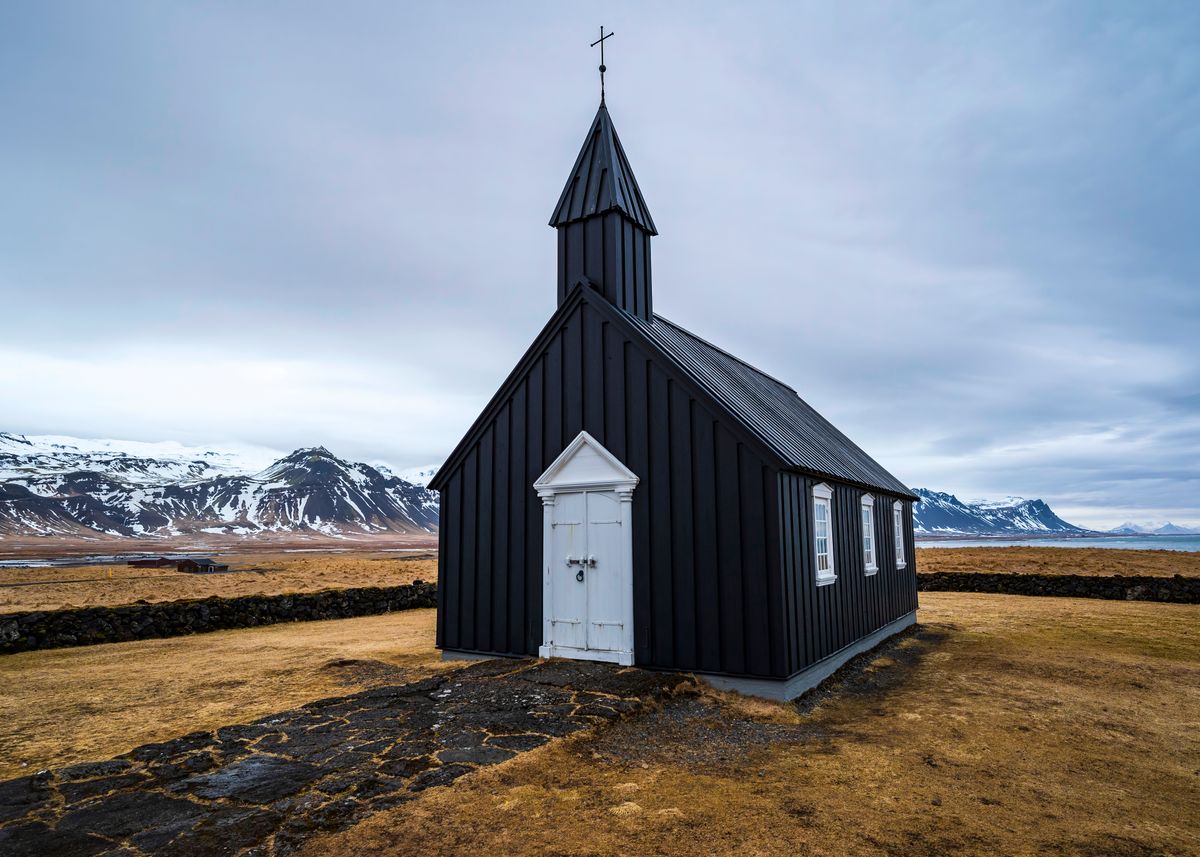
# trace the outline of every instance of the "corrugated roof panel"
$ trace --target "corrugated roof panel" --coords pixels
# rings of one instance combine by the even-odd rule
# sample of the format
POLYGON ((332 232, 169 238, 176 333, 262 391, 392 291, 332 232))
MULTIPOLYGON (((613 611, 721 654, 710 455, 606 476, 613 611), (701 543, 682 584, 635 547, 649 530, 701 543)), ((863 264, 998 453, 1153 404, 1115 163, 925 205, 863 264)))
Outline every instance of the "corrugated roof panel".
POLYGON ((831 478, 862 484, 892 493, 913 496, 911 491, 809 405, 790 387, 656 314, 653 323, 630 316, 632 322, 667 353, 715 398, 721 402, 790 467, 826 475, 831 478))

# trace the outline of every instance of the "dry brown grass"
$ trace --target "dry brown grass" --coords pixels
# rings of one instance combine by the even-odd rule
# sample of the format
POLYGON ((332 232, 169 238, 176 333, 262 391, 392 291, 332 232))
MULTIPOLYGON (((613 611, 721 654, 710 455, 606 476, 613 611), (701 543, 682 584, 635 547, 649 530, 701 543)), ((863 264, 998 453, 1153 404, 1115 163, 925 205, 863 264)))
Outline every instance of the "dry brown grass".
POLYGON ((318 550, 327 552, 368 551, 409 548, 436 550, 438 541, 436 534, 377 533, 334 537, 321 534, 289 531, 280 533, 262 532, 249 537, 203 533, 166 538, 134 538, 93 534, 86 537, 30 536, 0 533, 0 559, 36 558, 138 553, 183 552, 205 555, 220 553, 278 552, 288 549, 318 550))
MULTIPOLYGON (((328 588, 402 585, 417 579, 436 581, 436 554, 407 555, 390 552, 286 552, 257 550, 220 554, 238 573, 207 575, 182 574, 170 569, 142 569, 121 565, 87 565, 56 568, 0 569, 0 584, 33 584, 17 586, 0 586, 0 612, 134 603, 139 600, 162 601, 190 598, 313 591, 328 588)), ((1110 575, 1200 576, 1200 553, 1082 548, 991 547, 918 549, 918 569, 923 572, 948 571, 1110 575)))
POLYGON ((998 547, 975 548, 917 548, 917 568, 919 572, 934 572, 943 571, 1034 574, 1073 574, 1106 576, 1118 574, 1128 576, 1171 576, 1177 574, 1200 578, 1200 553, 1162 550, 1134 550, 1098 548, 998 547))
POLYGON ((376 683, 401 683, 429 670, 445 668, 433 647, 435 610, 412 610, 380 616, 345 620, 288 624, 167 639, 23 653, 0 657, 0 780, 48 767, 109 758, 145 743, 169 739, 192 731, 245 722, 320 698, 351 693, 376 683))
POLYGON ((808 714, 759 702, 716 700, 718 717, 658 725, 638 718, 592 736, 563 741, 468 777, 346 831, 312 841, 303 854, 497 853, 511 855, 668 853, 821 854, 1195 854, 1200 843, 1200 606, 944 593, 921 594, 922 630, 808 714), (755 731, 777 730, 763 744, 744 741, 755 731))
POLYGON ((50 568, 10 568, 0 572, 0 612, 127 604, 142 600, 154 602, 214 596, 231 597, 244 595, 304 592, 332 588, 404 585, 418 578, 433 583, 437 578, 436 554, 400 555, 393 553, 285 553, 256 552, 221 554, 221 561, 230 564, 231 573, 211 574, 188 574, 169 569, 134 568, 127 565, 91 565, 50 568))

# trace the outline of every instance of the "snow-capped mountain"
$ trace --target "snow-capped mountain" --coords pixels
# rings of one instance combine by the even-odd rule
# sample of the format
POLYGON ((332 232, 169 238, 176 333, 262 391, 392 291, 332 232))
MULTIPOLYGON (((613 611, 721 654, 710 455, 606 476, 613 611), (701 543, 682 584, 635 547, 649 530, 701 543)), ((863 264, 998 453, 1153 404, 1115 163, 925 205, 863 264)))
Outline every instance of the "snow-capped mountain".
POLYGON ((438 500, 436 493, 365 464, 343 461, 322 447, 298 450, 258 470, 261 452, 200 450, 172 445, 77 441, 72 438, 31 438, 0 434, 0 535, 26 535, 167 537, 198 533, 246 536, 262 533, 301 532, 335 535, 380 533, 429 534, 437 532, 438 500))
POLYGON ((937 535, 1081 535, 1091 531, 1066 522, 1058 517, 1043 500, 1010 497, 999 500, 964 502, 950 494, 922 489, 913 490, 922 500, 913 507, 914 529, 918 534, 937 535))
POLYGON ((148 484, 225 475, 250 475, 264 469, 283 454, 277 450, 245 445, 235 446, 191 447, 174 442, 154 443, 105 439, 83 439, 57 435, 26 436, 0 432, 0 482, 35 477, 48 478, 82 470, 101 472, 129 483, 148 484))
POLYGON ((1147 523, 1139 524, 1128 521, 1106 532, 1116 535, 1200 535, 1200 529, 1179 526, 1171 522, 1166 522, 1162 524, 1147 523))
POLYGON ((422 487, 426 487, 436 474, 442 465, 439 463, 410 468, 402 471, 396 475, 408 482, 422 487))

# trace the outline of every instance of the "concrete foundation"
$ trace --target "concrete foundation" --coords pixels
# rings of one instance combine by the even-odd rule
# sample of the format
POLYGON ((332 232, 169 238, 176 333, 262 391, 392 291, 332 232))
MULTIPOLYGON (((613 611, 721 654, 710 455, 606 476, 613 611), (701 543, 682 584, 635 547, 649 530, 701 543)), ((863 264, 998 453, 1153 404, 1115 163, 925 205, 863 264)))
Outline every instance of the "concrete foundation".
POLYGON ((917 612, 913 611, 870 634, 787 679, 780 680, 749 678, 697 673, 698 677, 718 689, 735 691, 745 695, 758 696, 777 701, 790 701, 817 686, 852 658, 873 648, 892 636, 915 624, 917 612))
POLYGON ((489 660, 504 656, 443 649, 441 655, 441 660, 446 661, 478 661, 489 660))

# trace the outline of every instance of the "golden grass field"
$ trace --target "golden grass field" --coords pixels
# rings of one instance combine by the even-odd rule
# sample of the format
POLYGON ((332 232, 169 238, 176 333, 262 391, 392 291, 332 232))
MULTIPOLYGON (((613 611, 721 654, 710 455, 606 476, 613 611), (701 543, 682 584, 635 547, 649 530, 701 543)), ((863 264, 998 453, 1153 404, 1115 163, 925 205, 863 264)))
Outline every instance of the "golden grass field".
POLYGON ((970 572, 998 572, 1028 574, 1077 574, 1102 576, 1118 574, 1129 576, 1170 576, 1178 574, 1190 577, 1200 577, 1200 553, 1162 550, 1138 550, 1087 548, 998 546, 977 548, 917 548, 917 567, 920 572, 955 571, 970 572))
POLYGON ((263 628, 214 632, 202 635, 1 655, 0 659, 0 780, 44 768, 108 758, 145 743, 170 739, 192 731, 248 721, 317 699, 352 693, 372 685, 401 683, 430 670, 446 668, 433 646, 435 610, 426 609, 344 620, 282 624, 263 628))
MULTIPOLYGON (((658 853, 836 854, 943 853, 1187 854, 1200 852, 1200 606, 951 593, 921 593, 920 631, 830 694, 812 711, 705 691, 705 716, 659 723, 653 713, 538 750, 468 777, 339 834, 313 840, 304 854, 504 853, 512 855, 658 853)), ((422 610, 374 617, 221 632, 189 637, 26 653, 0 657, 0 777, 117 754, 143 743, 251 719, 316 699, 445 669, 433 646, 434 612, 422 610)))
MULTIPOLYGON (((512 855, 663 853, 831 854, 1200 854, 1200 606, 956 593, 921 593, 918 632, 848 676, 809 711, 706 690, 596 732, 561 741, 436 789, 341 833, 312 840, 304 854, 502 853, 512 855)), ((141 744, 253 719, 310 702, 449 668, 434 647, 434 610, 418 610, 373 617, 281 625, 174 638, 0 656, 0 779, 122 753, 141 744)), ((398 583, 436 578, 435 560, 383 554, 255 554, 232 559, 275 571, 232 575, 107 578, 108 570, 145 575, 147 570, 111 566, 1 571, 5 579, 87 579, 86 584, 53 583, 39 603, 56 606, 398 583)), ((1051 548, 923 549, 918 570, 1041 571, 1136 574, 1194 573, 1195 555, 1051 548)))
POLYGON ((806 715, 796 708, 709 692, 713 714, 691 720, 657 723, 646 714, 594 735, 561 741, 465 778, 343 832, 310 841, 302 855, 374 854, 400 857, 414 853, 536 855, 703 854, 1028 854, 1133 855, 1200 854, 1200 606, 950 593, 922 593, 919 620, 924 628, 806 715), (756 744, 750 737, 774 728, 786 736, 756 744))
MULTIPOLYGON (((243 551, 218 554, 236 573, 209 575, 184 574, 171 569, 143 569, 120 565, 87 565, 52 568, 0 568, 0 613, 6 612, 134 603, 139 600, 162 601, 190 598, 313 591, 328 588, 403 585, 418 579, 436 581, 436 553, 243 551)), ((989 547, 985 548, 929 548, 916 550, 918 572, 949 571, 1109 575, 1200 576, 1200 553, 1080 548, 989 547)))
POLYGON ((295 553, 255 552, 219 554, 223 563, 230 563, 230 573, 210 574, 188 574, 169 569, 134 568, 125 564, 0 569, 0 612, 127 604, 142 600, 155 602, 215 596, 232 597, 244 595, 304 592, 333 588, 404 585, 419 579, 436 582, 436 552, 295 553))

